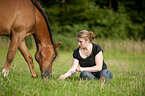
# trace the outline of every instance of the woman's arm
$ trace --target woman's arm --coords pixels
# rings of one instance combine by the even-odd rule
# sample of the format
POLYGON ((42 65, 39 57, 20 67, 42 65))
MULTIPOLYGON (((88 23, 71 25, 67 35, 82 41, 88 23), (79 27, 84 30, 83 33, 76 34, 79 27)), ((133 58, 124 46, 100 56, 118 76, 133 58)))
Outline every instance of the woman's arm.
POLYGON ((64 79, 70 76, 75 73, 77 68, 79 64, 79 61, 77 59, 73 58, 73 62, 72 66, 69 70, 68 72, 63 75, 60 76, 59 79, 64 79))
POLYGON ((86 71, 84 70, 88 71, 93 72, 101 71, 102 70, 103 62, 103 55, 101 50, 95 57, 95 60, 96 66, 88 67, 79 67, 78 66, 77 71, 86 71))

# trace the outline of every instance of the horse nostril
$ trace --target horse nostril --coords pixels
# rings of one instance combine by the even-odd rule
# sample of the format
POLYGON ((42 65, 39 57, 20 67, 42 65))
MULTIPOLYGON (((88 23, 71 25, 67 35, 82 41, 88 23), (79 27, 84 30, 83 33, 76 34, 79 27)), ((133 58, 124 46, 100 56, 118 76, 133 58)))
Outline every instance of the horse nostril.
POLYGON ((41 73, 42 79, 44 76, 45 79, 50 78, 51 78, 51 74, 49 70, 47 70, 43 73, 41 73))

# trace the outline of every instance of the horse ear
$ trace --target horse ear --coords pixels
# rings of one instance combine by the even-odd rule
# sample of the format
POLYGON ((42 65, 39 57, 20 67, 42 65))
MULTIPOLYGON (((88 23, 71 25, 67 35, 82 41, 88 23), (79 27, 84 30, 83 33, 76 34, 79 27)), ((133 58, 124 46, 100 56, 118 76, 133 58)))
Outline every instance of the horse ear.
POLYGON ((55 49, 56 48, 61 46, 63 42, 58 42, 57 44, 53 45, 55 49))

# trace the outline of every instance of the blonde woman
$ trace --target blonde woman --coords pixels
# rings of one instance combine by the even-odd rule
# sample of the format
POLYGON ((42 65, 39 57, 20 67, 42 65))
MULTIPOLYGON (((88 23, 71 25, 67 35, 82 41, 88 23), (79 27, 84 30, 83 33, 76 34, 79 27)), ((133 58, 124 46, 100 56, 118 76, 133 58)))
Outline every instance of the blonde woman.
POLYGON ((63 75, 60 76, 59 79, 64 79, 72 75, 73 74, 77 71, 81 72, 80 74, 80 78, 83 79, 89 79, 87 80, 94 79, 101 79, 105 81, 110 79, 114 77, 113 76, 110 70, 108 70, 106 65, 103 59, 103 52, 100 46, 91 42, 95 37, 95 34, 91 31, 84 30, 80 31, 77 35, 77 38, 79 47, 75 50, 74 49, 73 58, 73 63, 71 68, 70 68, 68 72, 63 75))

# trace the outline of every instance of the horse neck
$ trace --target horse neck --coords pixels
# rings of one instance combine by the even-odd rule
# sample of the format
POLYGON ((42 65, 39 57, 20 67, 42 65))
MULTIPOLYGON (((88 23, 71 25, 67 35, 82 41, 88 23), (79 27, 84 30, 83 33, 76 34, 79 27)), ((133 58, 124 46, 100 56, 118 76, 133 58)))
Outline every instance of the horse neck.
POLYGON ((43 31, 39 32, 36 32, 36 34, 34 36, 36 43, 37 49, 40 50, 40 49, 45 47, 49 47, 53 46, 53 45, 50 38, 49 32, 43 31))
POLYGON ((38 9, 36 7, 35 15, 36 13, 36 29, 34 34, 35 42, 36 40, 36 45, 37 47, 52 46, 53 44, 51 32, 48 31, 50 31, 46 21, 44 17, 38 9))

